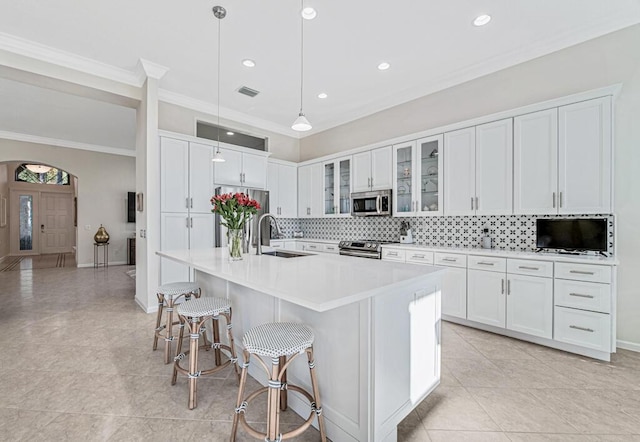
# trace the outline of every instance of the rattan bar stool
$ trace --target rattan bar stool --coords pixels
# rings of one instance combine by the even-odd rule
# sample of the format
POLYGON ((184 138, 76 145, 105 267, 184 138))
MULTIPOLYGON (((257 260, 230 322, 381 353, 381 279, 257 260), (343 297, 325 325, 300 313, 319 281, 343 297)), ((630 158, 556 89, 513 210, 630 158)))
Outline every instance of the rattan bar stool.
POLYGON ((313 350, 314 335, 311 329, 305 325, 296 323, 267 323, 251 329, 245 333, 242 340, 244 347, 244 363, 242 367, 239 390, 232 429, 231 441, 235 441, 239 423, 252 437, 269 442, 276 442, 298 436, 308 429, 316 415, 322 441, 326 442, 326 434, 315 369, 313 350), (311 411, 309 416, 301 426, 284 434, 280 433, 280 410, 286 410, 287 390, 298 392, 310 402, 311 411), (307 355, 313 395, 297 385, 287 384, 285 371, 296 357, 306 351, 307 355), (245 413, 250 402, 264 392, 267 392, 267 426, 266 433, 258 432, 246 422, 245 413), (265 371, 269 379, 267 387, 261 388, 244 398, 244 392, 251 355, 257 355, 256 359, 265 371), (271 358, 271 368, 265 363, 262 357, 271 358))
POLYGON ((189 380, 189 410, 197 407, 197 379, 201 376, 213 374, 233 364, 237 376, 238 374, 237 358, 234 347, 234 340, 232 332, 232 311, 230 302, 225 298, 203 297, 178 305, 177 311, 181 324, 177 347, 171 384, 175 385, 178 372, 187 375, 189 380), (207 349, 213 348, 215 352, 215 367, 204 370, 198 370, 198 354, 200 346, 207 349), (217 333, 219 316, 223 316, 226 320, 229 345, 222 344, 217 333), (202 331, 204 323, 209 320, 213 321, 213 343, 209 346, 202 331), (185 325, 189 330, 189 350, 182 352, 182 346, 185 325), (226 350, 229 354, 229 359, 222 364, 220 350, 226 350), (189 365, 188 369, 183 368, 179 362, 189 355, 189 365), (204 339, 204 345, 199 345, 199 339, 201 332, 204 339))
POLYGON ((202 293, 199 284, 188 282, 175 282, 162 285, 157 289, 158 307, 157 317, 153 345, 153 350, 157 350, 158 339, 162 338, 165 343, 164 356, 165 364, 171 363, 171 343, 175 338, 173 334, 173 326, 181 324, 179 321, 174 321, 173 313, 175 305, 183 298, 190 301, 191 295, 198 299, 202 293), (165 324, 161 326, 163 310, 167 312, 165 324))

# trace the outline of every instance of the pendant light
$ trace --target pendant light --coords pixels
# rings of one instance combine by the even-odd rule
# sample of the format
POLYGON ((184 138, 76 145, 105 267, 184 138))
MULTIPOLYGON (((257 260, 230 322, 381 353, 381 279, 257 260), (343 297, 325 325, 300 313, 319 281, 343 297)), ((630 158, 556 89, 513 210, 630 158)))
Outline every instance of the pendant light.
POLYGON ((214 16, 218 19, 218 41, 217 64, 217 135, 217 148, 212 160, 214 162, 225 162, 225 161, 220 150, 220 75, 221 31, 220 33, 221 25, 220 20, 226 17, 226 9, 221 6, 216 6, 212 8, 214 16))
POLYGON ((30 171, 36 173, 41 174, 49 172, 52 168, 51 167, 40 164, 27 164, 25 167, 30 171))
MULTIPOLYGON (((303 112, 303 79, 304 57, 304 23, 305 19, 301 17, 301 54, 300 59, 301 63, 300 74, 300 111, 298 116, 291 126, 293 130, 302 132, 312 129, 311 125, 305 116, 303 112)), ((304 4, 302 0, 301 5, 304 10, 304 4)))

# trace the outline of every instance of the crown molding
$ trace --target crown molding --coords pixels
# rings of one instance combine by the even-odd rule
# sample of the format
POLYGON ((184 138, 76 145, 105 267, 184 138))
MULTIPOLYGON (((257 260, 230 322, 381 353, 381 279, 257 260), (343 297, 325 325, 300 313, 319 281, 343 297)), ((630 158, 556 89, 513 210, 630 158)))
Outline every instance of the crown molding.
POLYGON ((8 34, 0 32, 0 50, 2 50, 31 58, 58 66, 78 71, 137 87, 141 87, 139 76, 133 72, 75 54, 21 38, 8 34))
MULTIPOLYGON (((224 107, 220 107, 220 118, 226 119, 261 129, 298 139, 301 138, 300 133, 289 128, 275 123, 224 107)), ((180 94, 164 89, 159 89, 159 100, 168 103, 211 115, 217 116, 218 110, 218 106, 214 104, 180 94)))
POLYGON ((144 83, 147 78, 152 78, 158 80, 160 80, 170 69, 164 66, 142 58, 140 58, 136 67, 136 70, 138 74, 138 80, 140 85, 144 83))
POLYGON ((102 153, 124 156, 135 157, 137 152, 134 150, 104 146, 78 142, 67 140, 63 140, 33 135, 6 131, 0 131, 0 139, 10 140, 38 144, 75 149, 84 150, 102 153))

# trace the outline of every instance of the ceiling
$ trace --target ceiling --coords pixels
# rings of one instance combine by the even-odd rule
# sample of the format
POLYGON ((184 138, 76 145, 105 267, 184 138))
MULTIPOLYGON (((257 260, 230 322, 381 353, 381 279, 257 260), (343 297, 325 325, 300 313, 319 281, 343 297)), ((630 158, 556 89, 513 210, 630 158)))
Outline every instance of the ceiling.
MULTIPOLYGON (((489 73, 640 22, 639 0, 438 0, 397 0, 393 2, 377 0, 303 0, 305 5, 317 8, 318 17, 304 23, 304 111, 314 127, 306 136, 489 73), (473 27, 472 20, 481 13, 491 14, 493 20, 485 27, 473 27), (391 68, 382 72, 376 68, 381 61, 390 62, 391 68), (322 91, 329 95, 325 100, 316 96, 322 91)), ((247 123, 297 137, 290 127, 300 108, 300 0, 259 0, 227 1, 123 0, 80 2, 75 0, 1 0, 0 32, 134 73, 140 57, 169 68, 159 86, 175 102, 198 102, 210 106, 216 104, 217 48, 217 22, 210 10, 217 3, 227 8, 227 17, 221 21, 221 106, 247 123), (242 85, 261 91, 253 99, 235 92, 242 85), (245 58, 254 59, 257 67, 247 68, 240 63, 245 58)), ((42 88, 0 81, 0 130, 32 130, 104 146, 132 148, 131 133, 117 134, 112 127, 96 127, 101 123, 76 125, 83 129, 76 133, 73 124, 59 125, 57 119, 78 120, 83 115, 73 108, 80 97, 52 97, 42 88), (18 115, 10 115, 22 98, 29 103, 18 115), (31 122, 18 121, 30 117, 31 122)), ((84 115, 111 116, 113 125, 131 117, 129 109, 87 100, 84 115)), ((129 121, 124 132, 135 129, 135 121, 129 121)))

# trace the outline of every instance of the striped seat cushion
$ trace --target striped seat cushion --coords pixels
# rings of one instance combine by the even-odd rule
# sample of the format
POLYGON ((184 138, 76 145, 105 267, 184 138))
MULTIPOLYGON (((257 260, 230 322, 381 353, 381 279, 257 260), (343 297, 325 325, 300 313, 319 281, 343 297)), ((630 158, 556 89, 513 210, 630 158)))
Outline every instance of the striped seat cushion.
POLYGON ((267 323, 253 328, 246 332, 242 339, 244 347, 251 353, 262 356, 271 357, 289 356, 300 352, 312 346, 314 339, 314 335, 311 329, 307 326, 303 324, 282 322, 283 323, 267 323))
POLYGON ((217 316, 222 313, 227 313, 231 310, 231 305, 228 299, 211 297, 200 297, 202 298, 192 300, 181 304, 176 308, 179 315, 190 317, 217 316))

